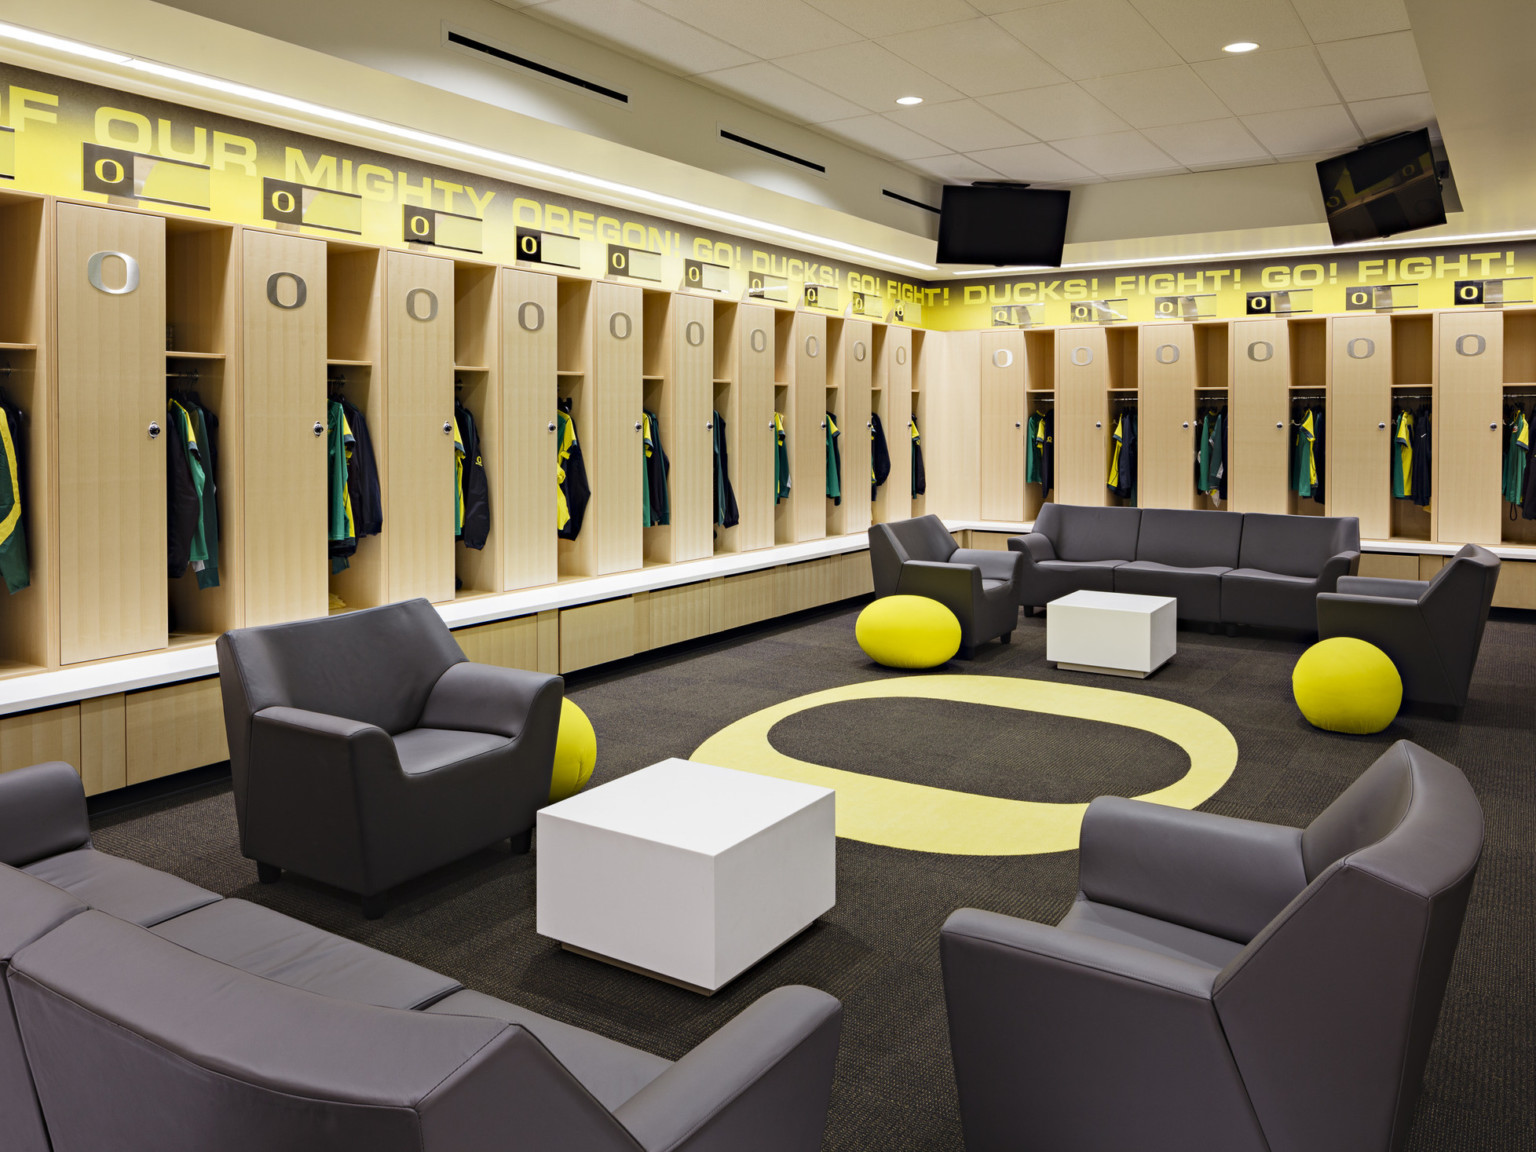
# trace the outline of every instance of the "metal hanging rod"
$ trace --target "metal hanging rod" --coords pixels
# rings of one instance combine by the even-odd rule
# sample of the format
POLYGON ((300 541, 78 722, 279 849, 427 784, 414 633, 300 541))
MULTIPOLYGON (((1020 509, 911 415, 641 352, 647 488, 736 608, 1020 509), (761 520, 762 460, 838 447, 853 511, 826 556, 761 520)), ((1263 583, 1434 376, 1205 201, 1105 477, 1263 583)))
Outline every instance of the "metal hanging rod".
POLYGON ((166 372, 166 379, 188 379, 194 381, 200 380, 200 375, 196 372, 166 372))

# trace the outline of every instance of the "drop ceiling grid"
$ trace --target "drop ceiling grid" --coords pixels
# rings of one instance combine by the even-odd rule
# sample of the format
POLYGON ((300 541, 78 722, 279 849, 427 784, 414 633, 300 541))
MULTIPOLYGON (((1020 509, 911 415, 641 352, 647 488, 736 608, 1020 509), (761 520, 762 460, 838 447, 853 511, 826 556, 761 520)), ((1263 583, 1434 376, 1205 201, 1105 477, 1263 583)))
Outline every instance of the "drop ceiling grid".
POLYGON ((1313 158, 1395 131, 1432 124, 1434 112, 1402 0, 792 0, 498 0, 510 6, 945 182, 1002 177, 1053 186, 1313 158), (1262 48, 1246 55, 1226 54, 1223 44, 1254 39, 1262 48), (900 95, 923 96, 923 104, 904 109, 893 102, 900 95))

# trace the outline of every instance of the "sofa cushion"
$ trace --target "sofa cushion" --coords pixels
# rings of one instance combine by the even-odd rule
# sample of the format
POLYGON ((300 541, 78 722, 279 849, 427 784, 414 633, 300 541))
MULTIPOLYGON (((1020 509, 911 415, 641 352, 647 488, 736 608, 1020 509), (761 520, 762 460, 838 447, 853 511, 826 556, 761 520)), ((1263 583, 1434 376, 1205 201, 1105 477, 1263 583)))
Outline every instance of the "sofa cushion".
POLYGON ((399 733, 393 739, 402 770, 408 775, 416 775, 429 772, 505 748, 511 743, 507 738, 493 734, 441 729, 419 728, 399 733))
POLYGON ((1135 558, 1174 567, 1195 569, 1217 567, 1224 569, 1237 568, 1244 520, 1241 514, 1227 512, 1157 509, 1143 510, 1135 558))
POLYGON ((4 911, 0 918, 0 970, 19 950, 73 916, 87 910, 84 903, 67 892, 27 873, 0 863, 0 906, 4 911))
POLYGON ((1103 940, 1132 946, 1213 970, 1220 970, 1243 950, 1243 945, 1227 939, 1110 905, 1088 900, 1080 896, 1059 927, 1066 930, 1103 940))
POLYGON ((1035 530, 1051 538, 1058 560, 1084 562, 1107 560, 1130 560, 1135 558, 1142 512, 1132 508, 1078 506, 1049 503, 1043 506, 1035 522, 1035 530))
POLYGON ((1342 518, 1252 513, 1244 515, 1238 567, 1294 576, 1313 577, 1320 575, 1326 561, 1338 552, 1359 550, 1358 521, 1342 518))
POLYGON ((218 895, 168 874, 122 858, 86 848, 51 856, 28 865, 23 871, 65 890, 90 907, 142 927, 149 927, 221 899, 218 895))
POLYGON ((1177 613, 1180 620, 1221 623, 1221 580, 1226 568, 1216 566, 1185 568, 1149 561, 1137 561, 1114 568, 1114 591, 1132 594, 1172 597, 1178 600, 1177 613))
POLYGON ((154 934, 208 958, 288 986, 339 999, 389 1008, 415 1009, 431 1003, 461 988, 458 982, 408 962, 306 924, 285 915, 242 900, 222 900, 153 926, 154 934))
POLYGON ((608 1110, 616 1109, 672 1066, 667 1060, 549 1018, 532 1011, 475 991, 465 990, 453 994, 424 1010, 431 1014, 483 1017, 517 1024, 532 1033, 571 1074, 608 1110))

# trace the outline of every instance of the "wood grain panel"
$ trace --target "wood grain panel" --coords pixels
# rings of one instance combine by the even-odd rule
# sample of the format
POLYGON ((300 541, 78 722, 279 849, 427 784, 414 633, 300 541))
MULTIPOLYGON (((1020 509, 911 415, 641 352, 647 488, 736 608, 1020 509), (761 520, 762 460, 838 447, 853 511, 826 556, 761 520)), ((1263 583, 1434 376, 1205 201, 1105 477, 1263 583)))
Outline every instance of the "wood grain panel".
POLYGON ((1536 563, 1505 560, 1502 564, 1493 602, 1496 607, 1527 609, 1536 609, 1536 563))
POLYGON ((0 773, 46 761, 63 761, 78 769, 80 762, 80 708, 74 704, 27 714, 0 718, 0 773))
POLYGON ((486 370, 456 372, 455 395, 473 417, 480 443, 480 458, 485 472, 491 519, 483 548, 473 550, 460 541, 455 545, 455 572, 459 583, 458 594, 501 591, 505 588, 501 519, 508 505, 506 485, 507 464, 502 439, 503 397, 499 342, 501 313, 499 296, 500 270, 495 266, 454 262, 455 301, 454 306, 455 347, 454 356, 456 365, 486 370))
POLYGON ((836 599, 842 600, 873 593, 873 574, 868 552, 864 550, 835 558, 836 574, 834 590, 836 599))
POLYGON ((928 494, 914 501, 913 515, 931 514, 968 519, 980 516, 980 452, 980 334, 973 332, 915 333, 914 344, 918 349, 916 392, 913 401, 922 438, 928 494))
POLYGON ((125 702, 126 778, 130 785, 227 760, 228 754, 218 677, 214 677, 127 694, 125 702))
POLYGON ((551 584, 557 577, 556 470, 557 445, 555 431, 557 390, 558 310, 557 283, 555 277, 508 268, 502 271, 502 419, 500 427, 504 481, 499 505, 492 505, 502 548, 506 590, 551 584))
POLYGON ((1328 318, 1328 398, 1327 505, 1331 515, 1359 517, 1361 538, 1378 539, 1390 536, 1391 352, 1390 316, 1333 316, 1328 318))
POLYGON ((873 328, 869 321, 849 319, 844 321, 839 350, 839 392, 837 412, 841 429, 840 450, 842 502, 829 508, 828 533, 834 535, 866 532, 871 521, 870 479, 871 473, 871 442, 870 419, 872 408, 873 355, 873 328))
POLYGON ((1194 477, 1197 368, 1194 329, 1188 322, 1142 325, 1139 342, 1141 359, 1138 410, 1138 505, 1149 508, 1192 509, 1195 505, 1194 477))
POLYGON ((821 558, 782 566, 778 571, 779 614, 787 614, 820 606, 837 598, 835 592, 837 581, 837 558, 821 558))
POLYGON ((911 330, 895 325, 878 325, 873 339, 879 349, 875 366, 875 409, 881 418, 891 462, 891 469, 886 482, 877 489, 872 515, 874 522, 890 522, 909 518, 911 514, 911 451, 907 426, 911 415, 912 361, 911 330))
POLYGON ((1419 580, 1420 576, 1419 556, 1410 554, 1382 553, 1368 553, 1361 553, 1357 574, 1362 577, 1386 579, 1419 580))
POLYGON ((326 246, 319 240, 247 230, 242 239, 243 413, 244 464, 236 493, 244 521, 245 623, 252 626, 324 615, 327 607, 327 441, 312 430, 327 420, 325 369, 327 298, 326 246), (304 283, 304 302, 299 305, 295 277, 304 283), (267 296, 270 282, 280 304, 275 306, 267 296))
POLYGON ((794 318, 791 352, 794 372, 789 391, 792 412, 790 449, 792 476, 793 541, 800 541, 823 538, 826 534, 826 421, 829 354, 826 316, 817 314, 797 313, 794 318))
POLYGON ((641 488, 643 473, 643 443, 640 428, 642 410, 643 332, 642 293, 637 287, 599 282, 592 285, 593 331, 592 335, 593 437, 586 459, 593 495, 583 533, 592 532, 596 575, 639 569, 643 563, 641 488))
POLYGON ((974 549, 1008 551, 1007 542, 1013 534, 1001 532, 970 531, 968 535, 969 543, 965 546, 974 549))
POLYGON ((707 635, 712 631, 710 610, 711 602, 709 583, 706 581, 651 591, 645 601, 649 632, 648 647, 654 649, 707 635))
POLYGON ((980 514, 982 519, 1016 521, 1024 515, 1026 354, 1023 330, 1002 329, 979 332, 980 414, 980 514))
POLYGON ((1460 311, 1437 313, 1433 424, 1434 438, 1433 510, 1436 518, 1436 539, 1444 542, 1498 544, 1502 537, 1503 505, 1501 500, 1503 451, 1507 437, 1502 422, 1503 317, 1498 311, 1460 311))
POLYGON ((125 695, 117 694, 85 700, 79 704, 80 756, 78 765, 87 796, 125 787, 127 783, 125 695))
POLYGON ((636 651, 636 609, 631 597, 560 610, 560 672, 567 672, 634 655, 636 651))
POLYGON ((539 621, 536 614, 455 630, 454 637, 470 661, 504 667, 537 670, 539 662, 539 621))
POLYGON ((1230 470, 1228 493, 1233 511, 1283 514, 1289 510, 1289 458, 1291 437, 1289 395, 1291 375, 1289 334, 1286 321, 1279 318, 1234 322, 1231 327, 1230 470))
POLYGON ((66 664, 163 648, 167 643, 166 435, 150 436, 150 425, 165 428, 165 225, 162 217, 63 203, 57 209, 58 436, 69 451, 69 465, 59 471, 58 511, 61 661, 66 664), (138 263, 138 287, 125 293, 125 263, 115 256, 103 260, 104 292, 88 283, 88 265, 95 253, 124 252, 138 263))
POLYGON ((774 322, 773 308, 759 304, 736 305, 731 346, 735 357, 733 385, 738 417, 728 425, 731 473, 741 519, 737 531, 741 550, 753 550, 774 545, 774 434, 773 430, 775 359, 774 322))
POLYGON ((710 609, 711 631, 717 633, 768 619, 782 613, 779 604, 779 569, 772 568, 730 577, 718 577, 710 580, 711 605, 710 609))
POLYGON ((702 558, 713 554, 713 431, 711 425, 713 406, 714 322, 713 300, 679 293, 670 298, 666 341, 671 353, 665 392, 667 410, 661 413, 663 446, 670 459, 671 542, 670 559, 675 562, 702 558))
POLYGON ((1107 502, 1106 481, 1109 439, 1107 390, 1109 381, 1108 346, 1103 328, 1071 327, 1057 330, 1055 447, 1056 445, 1055 500, 1070 504, 1102 505, 1107 502))

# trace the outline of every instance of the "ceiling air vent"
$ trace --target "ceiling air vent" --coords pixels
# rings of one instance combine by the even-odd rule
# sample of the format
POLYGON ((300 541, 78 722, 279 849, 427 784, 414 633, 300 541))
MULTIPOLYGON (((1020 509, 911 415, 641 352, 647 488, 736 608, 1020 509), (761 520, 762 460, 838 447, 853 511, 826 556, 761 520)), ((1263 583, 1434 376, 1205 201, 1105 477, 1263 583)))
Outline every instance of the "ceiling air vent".
POLYGON ((445 43, 460 50, 487 57, 499 63, 533 72, 543 78, 557 81, 625 105, 630 102, 627 94, 495 46, 456 31, 446 30, 445 43))
POLYGON ((826 169, 824 165, 730 131, 722 127, 719 132, 721 138, 731 142, 775 157, 825 175, 826 169))

